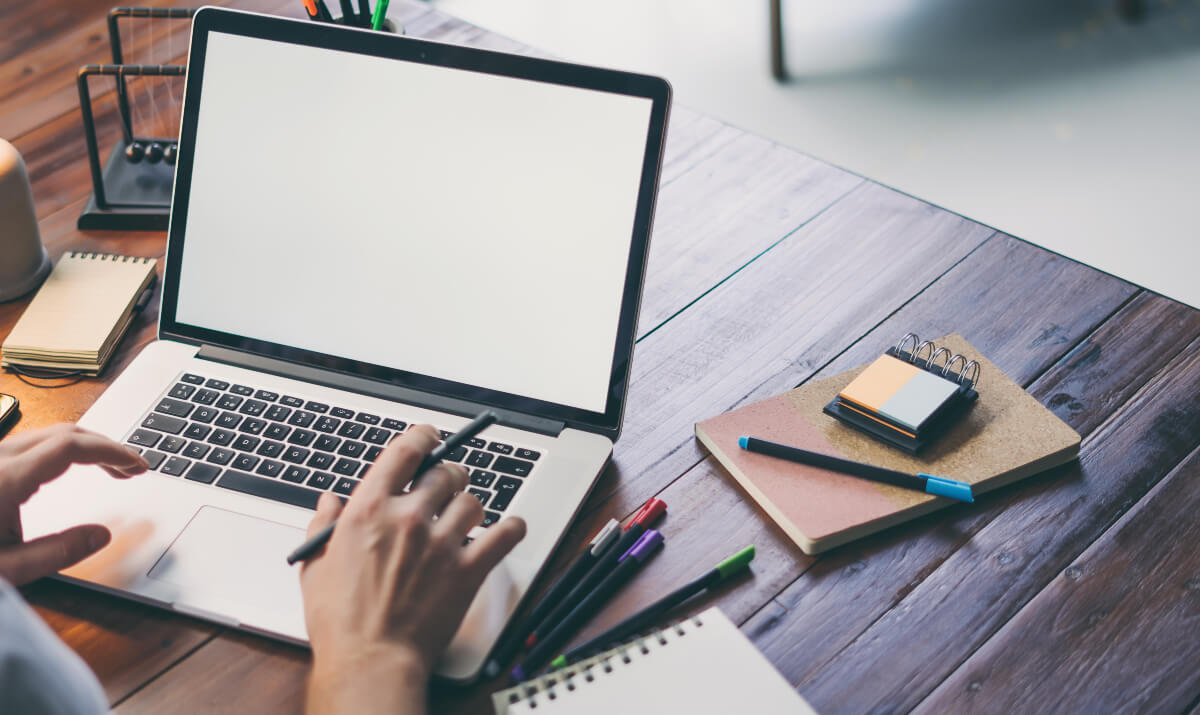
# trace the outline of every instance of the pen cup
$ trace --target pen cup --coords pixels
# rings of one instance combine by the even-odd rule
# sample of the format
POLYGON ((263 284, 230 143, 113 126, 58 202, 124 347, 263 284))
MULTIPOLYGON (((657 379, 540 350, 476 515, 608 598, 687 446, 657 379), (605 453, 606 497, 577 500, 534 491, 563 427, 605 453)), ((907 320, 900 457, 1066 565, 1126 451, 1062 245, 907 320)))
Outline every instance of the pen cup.
MULTIPOLYGON (((390 19, 384 18, 380 32, 391 33, 401 35, 405 35, 405 29, 403 25, 399 25, 395 23, 390 19)), ((347 25, 343 16, 333 16, 333 23, 340 25, 347 25)), ((370 29, 368 24, 367 28, 352 21, 348 26, 364 29, 370 29)))

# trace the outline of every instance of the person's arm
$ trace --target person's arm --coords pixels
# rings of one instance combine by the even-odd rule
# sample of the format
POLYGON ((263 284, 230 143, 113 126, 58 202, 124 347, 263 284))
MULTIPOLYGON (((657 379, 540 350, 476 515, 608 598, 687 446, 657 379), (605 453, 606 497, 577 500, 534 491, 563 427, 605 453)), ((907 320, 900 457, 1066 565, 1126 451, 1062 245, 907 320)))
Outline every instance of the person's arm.
POLYGON ((437 445, 437 434, 430 426, 415 427, 381 454, 345 509, 334 495, 324 494, 309 529, 310 536, 337 518, 338 524, 324 551, 304 566, 301 575, 306 621, 314 658, 307 703, 308 713, 425 713, 428 683, 436 661, 448 645, 485 577, 526 533, 523 520, 506 518, 464 547, 467 532, 482 521, 483 510, 477 499, 465 491, 468 473, 459 465, 439 465, 425 474, 409 495, 402 492, 422 458, 437 445))

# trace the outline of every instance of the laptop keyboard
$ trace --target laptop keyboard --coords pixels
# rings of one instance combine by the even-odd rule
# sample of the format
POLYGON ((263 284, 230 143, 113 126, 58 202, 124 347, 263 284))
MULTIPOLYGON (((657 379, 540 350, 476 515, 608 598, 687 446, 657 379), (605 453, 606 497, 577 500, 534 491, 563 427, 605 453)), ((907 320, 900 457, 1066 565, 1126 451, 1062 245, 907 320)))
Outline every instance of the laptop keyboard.
MULTIPOLYGON (((205 377, 185 372, 125 440, 140 452, 156 473, 313 509, 321 493, 329 491, 348 499, 385 446, 409 427, 405 421, 205 377)), ((485 507, 484 527, 497 522, 536 467, 540 452, 511 444, 475 438, 449 455, 446 460, 462 464, 470 473, 468 490, 485 507)), ((440 429, 442 440, 452 433, 440 429)))

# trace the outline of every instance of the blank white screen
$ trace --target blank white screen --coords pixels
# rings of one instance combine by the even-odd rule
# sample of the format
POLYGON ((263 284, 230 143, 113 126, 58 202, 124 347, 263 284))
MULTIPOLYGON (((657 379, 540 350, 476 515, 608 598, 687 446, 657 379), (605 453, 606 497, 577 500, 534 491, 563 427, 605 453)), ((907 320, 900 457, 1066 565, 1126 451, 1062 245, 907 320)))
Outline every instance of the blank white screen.
POLYGON ((176 313, 179 322, 598 412, 605 408, 651 110, 651 100, 212 32, 208 38, 176 313))

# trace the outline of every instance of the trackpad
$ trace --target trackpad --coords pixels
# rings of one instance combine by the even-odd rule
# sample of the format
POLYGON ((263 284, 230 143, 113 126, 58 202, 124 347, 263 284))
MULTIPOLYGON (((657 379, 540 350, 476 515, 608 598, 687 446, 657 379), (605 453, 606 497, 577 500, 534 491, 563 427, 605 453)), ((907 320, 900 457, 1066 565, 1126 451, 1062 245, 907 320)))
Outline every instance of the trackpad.
POLYGON ((286 557, 305 537, 305 530, 211 506, 203 506, 193 517, 148 573, 148 577, 177 586, 179 601, 197 606, 212 598, 269 611, 276 611, 282 608, 299 608, 300 604, 297 570, 286 563, 286 557))

